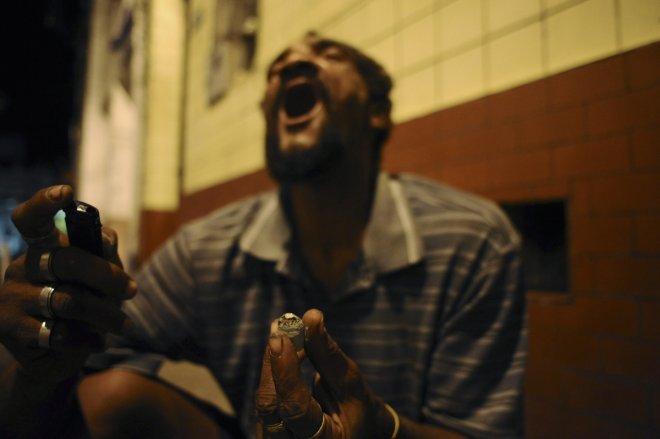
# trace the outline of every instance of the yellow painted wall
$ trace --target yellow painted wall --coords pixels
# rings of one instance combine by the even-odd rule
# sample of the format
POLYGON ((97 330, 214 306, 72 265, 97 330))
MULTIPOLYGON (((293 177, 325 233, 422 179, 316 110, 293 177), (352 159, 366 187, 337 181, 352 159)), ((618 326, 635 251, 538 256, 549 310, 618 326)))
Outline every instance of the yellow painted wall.
POLYGON ((209 60, 213 38, 214 0, 190 0, 188 10, 190 27, 184 160, 183 191, 188 194, 263 168, 262 144, 263 126, 257 105, 263 89, 265 67, 287 44, 313 29, 331 37, 345 40, 358 46, 382 62, 393 75, 396 83, 394 94, 394 119, 400 122, 486 95, 516 86, 660 39, 660 1, 656 0, 261 0, 258 48, 254 69, 237 77, 228 95, 214 105, 209 105, 206 90, 209 60))
POLYGON ((231 90, 222 100, 210 106, 207 89, 210 57, 214 40, 214 32, 215 0, 191 0, 189 10, 189 20, 191 24, 188 51, 186 130, 184 156, 185 170, 183 183, 184 193, 189 193, 228 179, 234 178, 262 167, 263 161, 260 147, 263 129, 258 107, 261 93, 263 89, 261 69, 257 68, 252 72, 238 75, 233 78, 231 90))
POLYGON ((147 52, 148 56, 144 146, 143 158, 142 195, 142 208, 149 210, 176 210, 179 202, 179 177, 181 133, 181 106, 183 81, 185 26, 185 6, 182 0, 158 0, 149 2, 149 24, 147 34, 147 52))

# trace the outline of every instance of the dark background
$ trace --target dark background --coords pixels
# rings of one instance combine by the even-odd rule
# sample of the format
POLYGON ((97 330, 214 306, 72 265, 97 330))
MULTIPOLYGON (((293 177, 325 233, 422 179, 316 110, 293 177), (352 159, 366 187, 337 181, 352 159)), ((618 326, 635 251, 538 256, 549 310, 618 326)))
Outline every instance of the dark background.
POLYGON ((63 0, 36 0, 21 2, 2 2, 0 9, 0 102, 0 167, 32 167, 36 165, 46 165, 64 170, 68 167, 74 151, 79 123, 84 79, 84 64, 89 8, 89 1, 63 0))
POLYGON ((7 246, 13 257, 22 250, 22 243, 9 219, 10 211, 39 188, 56 183, 71 182, 73 161, 79 137, 90 4, 90 0, 31 0, 27 1, 8 1, 0 3, 0 243, 7 246))

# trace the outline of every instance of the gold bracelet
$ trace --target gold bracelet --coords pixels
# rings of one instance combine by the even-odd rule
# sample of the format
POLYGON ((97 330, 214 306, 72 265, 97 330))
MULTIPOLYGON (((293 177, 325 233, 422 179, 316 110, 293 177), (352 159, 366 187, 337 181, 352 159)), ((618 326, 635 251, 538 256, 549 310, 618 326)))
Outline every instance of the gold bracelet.
POLYGON ((391 439, 395 439, 397 438, 400 426, 400 419, 398 414, 397 413, 389 404, 385 403, 385 408, 389 411, 392 416, 394 420, 394 429, 392 434, 391 439))

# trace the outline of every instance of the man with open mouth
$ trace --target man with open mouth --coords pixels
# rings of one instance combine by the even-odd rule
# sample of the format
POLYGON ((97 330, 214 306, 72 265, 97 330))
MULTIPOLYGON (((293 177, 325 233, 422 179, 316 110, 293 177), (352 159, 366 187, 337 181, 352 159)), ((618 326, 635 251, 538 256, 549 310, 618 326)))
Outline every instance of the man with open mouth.
MULTIPOLYGON (((525 305, 519 266, 520 238, 505 216, 493 203, 450 187, 409 175, 390 175, 380 170, 381 150, 391 130, 391 79, 379 64, 358 50, 343 43, 311 34, 282 52, 268 68, 266 91, 261 106, 266 123, 265 148, 268 170, 279 185, 278 189, 225 207, 185 227, 152 257, 137 279, 139 294, 124 304, 122 313, 133 322, 130 332, 117 323, 100 331, 124 334, 118 348, 89 358, 86 370, 101 369, 77 382, 78 368, 91 352, 106 348, 73 347, 64 332, 43 342, 68 317, 58 306, 64 293, 38 287, 25 278, 20 261, 15 263, 0 297, 17 297, 8 308, 34 315, 39 297, 46 297, 47 312, 55 317, 54 326, 38 331, 39 342, 5 328, 0 335, 20 355, 22 371, 40 370, 26 379, 38 398, 19 400, 34 413, 48 413, 47 422, 32 426, 40 432, 56 430, 65 419, 67 397, 75 388, 89 432, 96 437, 209 437, 228 435, 273 438, 381 438, 520 437, 522 433, 522 385, 526 351, 525 305), (160 380, 159 371, 164 357, 183 358, 204 364, 222 386, 236 413, 235 422, 160 380), (46 357, 51 367, 45 372, 34 365, 46 357)), ((36 216, 45 216, 72 197, 71 189, 60 189, 56 198, 40 192, 14 215, 24 236, 41 235, 29 229, 36 216)), ((46 267, 69 267, 85 255, 79 252, 53 251, 46 267)), ((95 313, 82 309, 72 317, 96 329, 95 313)), ((70 283, 90 286, 89 273, 68 274, 70 283)), ((136 294, 133 287, 129 292, 107 292, 114 302, 136 294)), ((117 267, 105 272, 121 276, 117 267)))

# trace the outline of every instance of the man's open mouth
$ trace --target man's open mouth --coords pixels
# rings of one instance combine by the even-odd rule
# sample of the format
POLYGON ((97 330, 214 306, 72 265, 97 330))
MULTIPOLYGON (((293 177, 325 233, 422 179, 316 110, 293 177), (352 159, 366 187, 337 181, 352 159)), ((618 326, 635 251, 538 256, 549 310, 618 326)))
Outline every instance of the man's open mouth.
POLYGON ((283 92, 279 113, 282 120, 290 127, 303 124, 311 119, 322 107, 319 91, 313 84, 302 78, 300 79, 291 81, 283 92))

